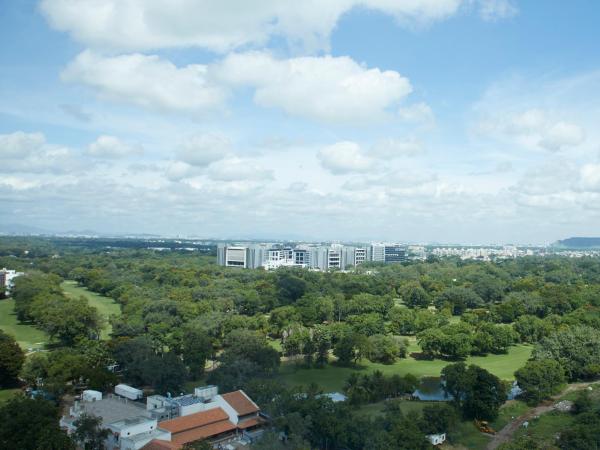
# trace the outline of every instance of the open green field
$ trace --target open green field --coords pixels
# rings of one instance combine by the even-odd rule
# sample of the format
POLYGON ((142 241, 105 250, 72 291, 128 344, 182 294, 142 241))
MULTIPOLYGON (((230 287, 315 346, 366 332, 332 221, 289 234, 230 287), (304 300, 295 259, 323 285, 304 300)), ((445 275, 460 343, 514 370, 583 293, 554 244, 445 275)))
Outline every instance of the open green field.
POLYGON ((14 299, 6 299, 4 300, 0 300, 0 329, 13 336, 22 348, 27 351, 27 349, 38 349, 44 347, 48 340, 48 336, 42 331, 31 325, 19 323, 13 311, 14 309, 14 299))
MULTIPOLYGON (((352 372, 366 373, 378 370, 387 375, 397 374, 404 375, 409 373, 418 377, 429 376, 439 376, 442 369, 451 362, 443 360, 417 360, 410 357, 399 360, 391 365, 372 363, 365 360, 357 367, 341 367, 334 365, 328 365, 323 368, 314 368, 310 369, 300 368, 294 363, 283 363, 279 373, 285 382, 291 385, 307 385, 311 383, 317 383, 325 392, 341 391, 344 382, 352 372)), ((479 356, 467 358, 466 363, 475 364, 484 368, 504 380, 514 380, 514 371, 523 366, 530 356, 532 351, 532 346, 526 345, 518 345, 510 348, 509 353, 502 355, 490 355, 483 357, 479 356)), ((411 342, 410 351, 415 351, 419 348, 415 342, 411 342)))
MULTIPOLYGON (((431 404, 437 402, 417 401, 405 401, 403 400, 399 402, 401 411, 405 415, 409 416, 413 414, 420 414, 424 407, 431 404)), ((369 416, 373 418, 382 414, 383 414, 385 406, 385 401, 379 402, 365 405, 360 407, 360 413, 369 416)))
POLYGON ((112 299, 90 291, 86 288, 78 286, 75 281, 64 281, 61 285, 63 290, 68 297, 75 297, 84 296, 88 301, 89 305, 95 307, 99 313, 105 320, 105 325, 101 332, 101 336, 103 339, 107 339, 112 331, 112 328, 108 320, 111 315, 120 315, 121 313, 120 305, 112 299))
POLYGON ((5 402, 12 398, 14 396, 22 390, 19 389, 4 389, 0 390, 0 405, 5 402))

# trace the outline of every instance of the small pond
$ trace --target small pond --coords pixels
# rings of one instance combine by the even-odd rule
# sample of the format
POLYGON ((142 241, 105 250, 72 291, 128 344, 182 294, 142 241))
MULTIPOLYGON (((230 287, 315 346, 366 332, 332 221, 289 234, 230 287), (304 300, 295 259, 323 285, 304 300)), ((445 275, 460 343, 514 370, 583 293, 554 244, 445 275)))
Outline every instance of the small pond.
MULTIPOLYGON (((413 393, 413 396, 423 401, 448 401, 452 399, 452 395, 447 395, 444 391, 442 382, 440 377, 423 377, 420 382, 417 388, 413 393)), ((517 397, 522 392, 515 380, 510 387, 508 394, 507 399, 511 400, 517 397)))

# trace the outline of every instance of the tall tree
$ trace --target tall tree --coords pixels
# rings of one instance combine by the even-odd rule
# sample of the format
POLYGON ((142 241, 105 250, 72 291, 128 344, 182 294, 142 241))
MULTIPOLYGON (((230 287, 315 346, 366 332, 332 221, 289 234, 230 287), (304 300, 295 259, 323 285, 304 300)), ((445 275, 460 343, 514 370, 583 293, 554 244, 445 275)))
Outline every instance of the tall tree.
POLYGON ((74 422, 75 430, 73 437, 76 441, 82 445, 84 450, 103 450, 105 447, 104 443, 110 434, 110 430, 102 428, 102 419, 98 417, 83 414, 74 422))
POLYGON ((18 381, 18 376, 25 360, 24 353, 13 337, 0 330, 0 387, 5 388, 15 385, 18 381))
POLYGON ((560 390, 560 386, 566 382, 564 370, 558 361, 546 359, 544 360, 533 360, 529 361, 521 368, 515 372, 515 377, 520 388, 524 391, 522 395, 530 404, 536 404, 556 393, 560 390))
POLYGON ((0 448, 4 449, 27 450, 75 450, 75 445, 65 432, 59 428, 59 410, 49 401, 38 399, 29 399, 21 396, 17 396, 0 406, 0 448))

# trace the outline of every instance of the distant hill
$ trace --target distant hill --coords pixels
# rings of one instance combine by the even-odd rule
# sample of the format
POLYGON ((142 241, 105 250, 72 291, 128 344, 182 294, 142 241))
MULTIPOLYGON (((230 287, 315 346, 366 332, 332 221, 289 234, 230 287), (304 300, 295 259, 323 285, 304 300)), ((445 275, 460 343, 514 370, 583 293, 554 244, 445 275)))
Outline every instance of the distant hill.
POLYGON ((554 246, 566 248, 577 249, 600 249, 600 237, 573 237, 558 241, 554 245, 554 246))

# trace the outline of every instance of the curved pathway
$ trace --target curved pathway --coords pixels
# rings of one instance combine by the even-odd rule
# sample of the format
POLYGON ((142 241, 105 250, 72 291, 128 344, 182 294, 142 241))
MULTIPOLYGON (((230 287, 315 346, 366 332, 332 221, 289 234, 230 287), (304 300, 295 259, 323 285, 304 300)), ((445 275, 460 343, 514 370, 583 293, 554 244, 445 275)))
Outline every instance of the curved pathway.
POLYGON ((522 415, 516 418, 495 434, 487 445, 485 450, 494 450, 502 444, 508 442, 516 431, 521 427, 524 422, 529 421, 535 417, 548 412, 554 409, 555 401, 570 392, 586 388, 595 382, 590 382, 588 383, 576 383, 570 384, 560 393, 554 396, 548 401, 529 410, 522 415))

